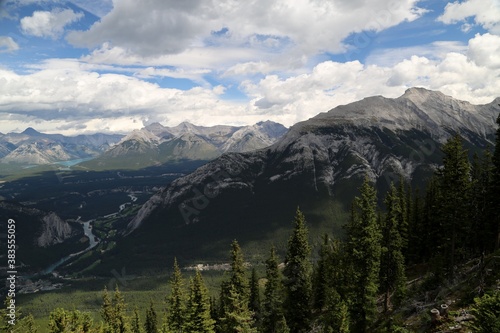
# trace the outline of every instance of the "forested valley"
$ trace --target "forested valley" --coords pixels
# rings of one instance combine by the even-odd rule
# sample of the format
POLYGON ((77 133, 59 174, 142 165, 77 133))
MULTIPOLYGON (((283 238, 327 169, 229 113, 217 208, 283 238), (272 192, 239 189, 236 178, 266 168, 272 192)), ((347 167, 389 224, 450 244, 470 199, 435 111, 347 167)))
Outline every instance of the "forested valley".
MULTIPOLYGON (((297 208, 285 256, 280 258, 274 247, 269 250, 264 273, 259 275, 254 267, 246 262, 237 239, 232 242, 230 252, 230 270, 226 272, 216 296, 208 290, 199 269, 186 280, 175 260, 170 281, 170 293, 165 294, 161 312, 157 311, 152 302, 149 308, 141 309, 126 300, 117 285, 115 290, 103 290, 99 321, 94 314, 78 310, 78 303, 71 309, 52 309, 47 330, 52 333, 75 332, 131 333, 182 332, 298 332, 480 332, 489 333, 500 332, 500 252, 500 120, 499 116, 495 147, 470 159, 459 135, 452 136, 443 147, 444 158, 441 165, 423 189, 412 189, 403 178, 391 184, 387 193, 377 193, 368 176, 359 190, 359 194, 351 205, 349 222, 344 226, 345 234, 341 239, 325 233, 319 252, 314 254, 308 237, 307 217, 297 208)), ((8 326, 3 315, 2 328, 14 332, 37 332, 38 328, 30 314, 25 314, 14 327, 8 326)))

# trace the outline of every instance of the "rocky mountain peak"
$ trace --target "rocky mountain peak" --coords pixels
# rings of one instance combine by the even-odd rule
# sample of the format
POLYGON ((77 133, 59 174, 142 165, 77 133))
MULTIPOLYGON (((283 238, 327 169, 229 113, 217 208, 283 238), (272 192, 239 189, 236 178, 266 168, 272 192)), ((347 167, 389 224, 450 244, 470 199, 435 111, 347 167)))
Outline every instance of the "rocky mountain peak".
POLYGON ((21 134, 23 134, 31 136, 36 136, 41 135, 41 133, 37 131, 33 128, 31 127, 29 127, 25 129, 21 134))

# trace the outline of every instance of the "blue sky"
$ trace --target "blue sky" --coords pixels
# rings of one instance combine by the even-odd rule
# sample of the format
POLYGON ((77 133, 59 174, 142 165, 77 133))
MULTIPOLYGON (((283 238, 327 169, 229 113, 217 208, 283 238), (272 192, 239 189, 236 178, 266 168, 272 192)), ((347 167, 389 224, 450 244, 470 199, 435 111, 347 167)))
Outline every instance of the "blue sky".
POLYGON ((288 126, 334 107, 373 95, 396 97, 412 86, 426 87, 476 104, 487 103, 500 95, 500 0, 467 0, 452 2, 437 0, 293 0, 256 0, 248 2, 233 0, 147 0, 139 2, 130 0, 50 0, 0 0, 0 132, 23 131, 28 125, 44 132, 68 134, 103 132, 127 132, 153 122, 171 126, 186 120, 199 125, 231 124, 242 125, 270 119, 288 126))

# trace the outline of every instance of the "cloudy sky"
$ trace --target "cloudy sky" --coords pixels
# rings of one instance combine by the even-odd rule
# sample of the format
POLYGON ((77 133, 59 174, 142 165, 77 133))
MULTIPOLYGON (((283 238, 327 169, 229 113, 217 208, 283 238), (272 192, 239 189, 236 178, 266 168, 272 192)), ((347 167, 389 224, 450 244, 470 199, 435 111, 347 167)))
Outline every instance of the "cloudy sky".
POLYGON ((21 131, 30 126, 44 132, 68 134, 103 132, 127 132, 153 122, 173 126, 185 120, 200 125, 230 124, 241 125, 269 119, 288 126, 336 106, 374 95, 398 97, 409 87, 421 86, 478 104, 490 102, 500 95, 500 0, 465 0, 454 2, 437 0, 155 0, 0 0, 0 132, 21 131))

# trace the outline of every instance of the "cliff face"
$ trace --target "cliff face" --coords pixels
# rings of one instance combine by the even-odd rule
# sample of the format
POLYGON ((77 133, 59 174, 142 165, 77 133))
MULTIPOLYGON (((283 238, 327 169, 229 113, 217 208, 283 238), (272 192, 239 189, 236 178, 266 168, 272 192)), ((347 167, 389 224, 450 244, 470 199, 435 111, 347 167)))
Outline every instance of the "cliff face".
POLYGON ((41 247, 46 247, 64 242, 66 239, 70 238, 78 232, 73 228, 66 222, 61 219, 58 215, 52 212, 47 215, 43 216, 42 221, 43 221, 40 236, 35 240, 35 244, 41 247))

